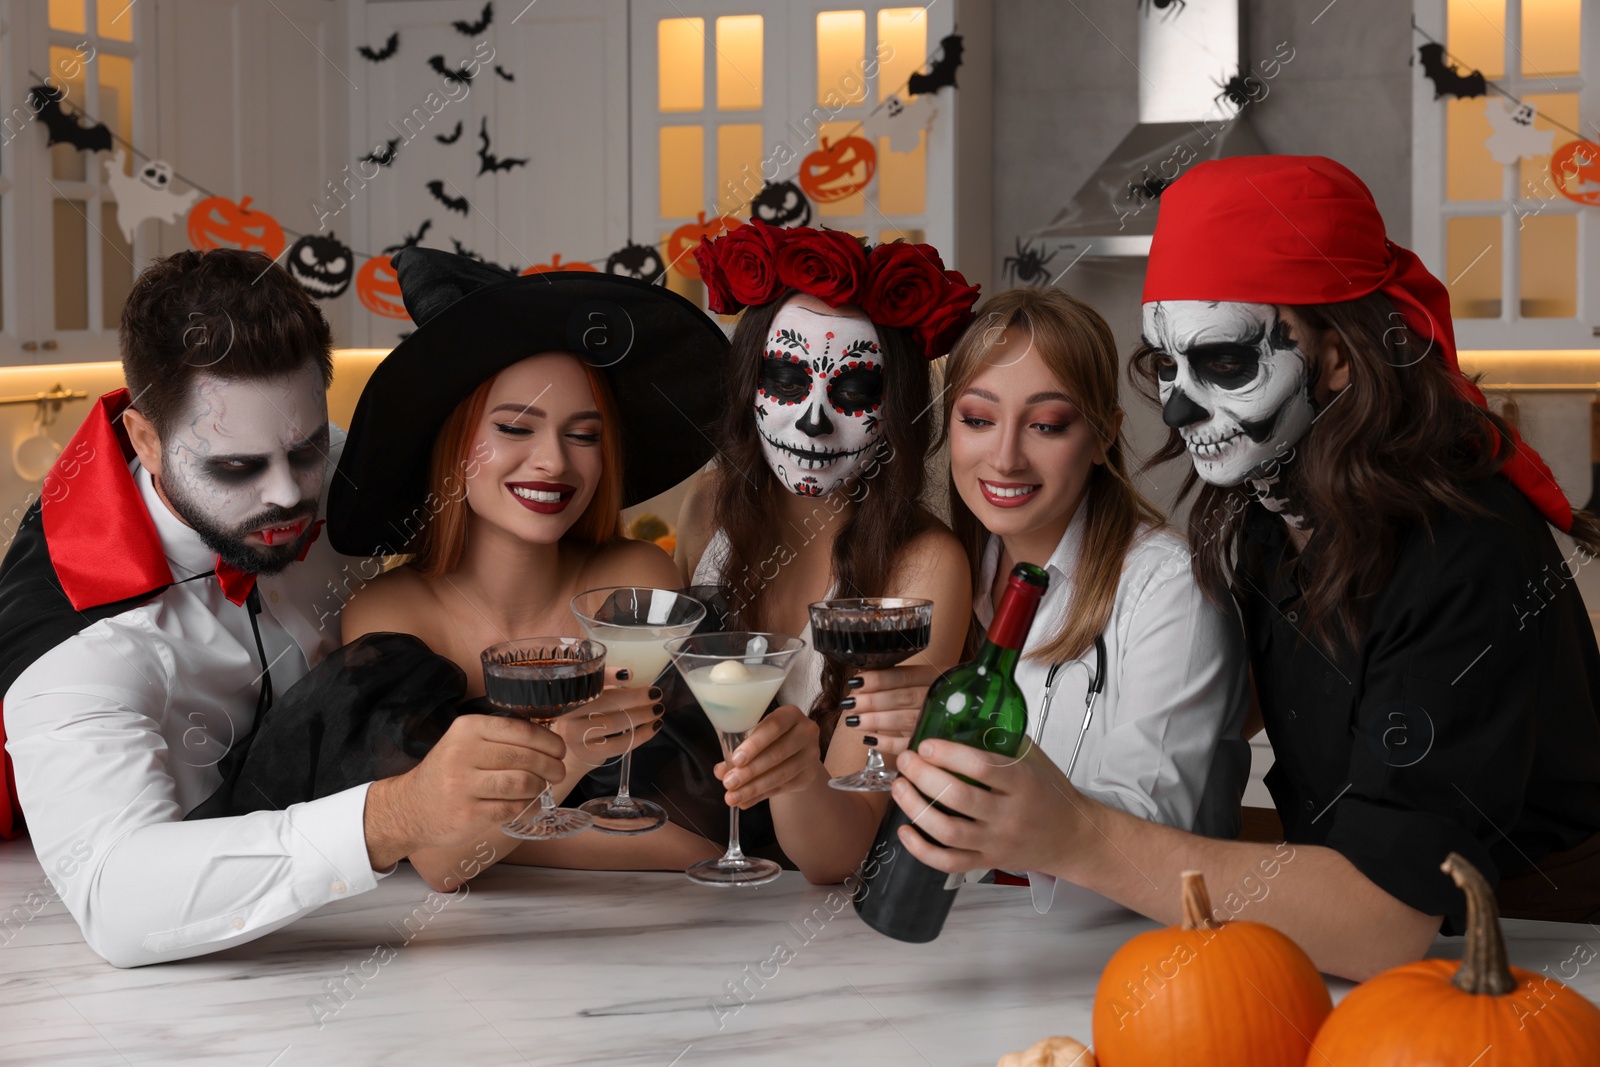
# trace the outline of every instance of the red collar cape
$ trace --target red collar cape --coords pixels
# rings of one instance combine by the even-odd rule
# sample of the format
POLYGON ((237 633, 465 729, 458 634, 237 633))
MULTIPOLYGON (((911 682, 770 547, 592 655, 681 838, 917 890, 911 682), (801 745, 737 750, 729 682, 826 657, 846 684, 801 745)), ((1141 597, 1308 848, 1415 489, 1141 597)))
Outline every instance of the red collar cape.
MULTIPOLYGON (((1163 192, 1146 275, 1143 302, 1193 300, 1298 305, 1344 302, 1380 292, 1389 298, 1405 326, 1446 363, 1460 394, 1486 410, 1485 396, 1459 369, 1446 288, 1412 252, 1387 240, 1384 224, 1370 191, 1351 171, 1331 159, 1317 156, 1249 156, 1199 163, 1163 192)), ((1512 430, 1513 452, 1501 471, 1558 529, 1571 530, 1573 510, 1541 456, 1512 430)))
MULTIPOLYGON (((144 603, 174 582, 156 528, 127 466, 134 455, 121 415, 131 403, 127 389, 118 389, 101 397, 43 481, 39 497, 26 512, 0 568, 0 698, 32 662, 88 626, 144 603)), ((5 796, 0 797, 0 838, 14 838, 23 828, 9 754, 0 766, 5 796)), ((0 747, 4 744, 3 714, 0 710, 0 747)))

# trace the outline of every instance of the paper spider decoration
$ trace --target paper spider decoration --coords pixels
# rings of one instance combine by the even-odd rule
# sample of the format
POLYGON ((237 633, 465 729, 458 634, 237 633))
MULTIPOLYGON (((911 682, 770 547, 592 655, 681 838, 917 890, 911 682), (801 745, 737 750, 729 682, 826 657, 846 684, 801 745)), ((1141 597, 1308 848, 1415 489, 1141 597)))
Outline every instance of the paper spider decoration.
POLYGON ((1035 247, 1031 241, 1018 237, 1015 243, 1016 255, 1004 257, 1003 267, 1008 280, 1014 284, 1037 284, 1049 281, 1049 274, 1045 269, 1058 252, 1052 252, 1048 255, 1043 255, 1043 249, 1035 247))

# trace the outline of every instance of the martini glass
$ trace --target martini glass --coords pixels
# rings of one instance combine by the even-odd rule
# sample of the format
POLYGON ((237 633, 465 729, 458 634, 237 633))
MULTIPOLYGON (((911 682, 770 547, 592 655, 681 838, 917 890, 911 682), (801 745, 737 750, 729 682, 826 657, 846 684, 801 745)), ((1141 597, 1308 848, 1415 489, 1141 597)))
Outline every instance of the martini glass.
MULTIPOLYGON (((487 699, 499 714, 527 719, 547 728, 557 719, 596 698, 603 689, 606 646, 597 641, 567 637, 534 637, 496 644, 481 652, 487 699)), ((509 836, 524 840, 548 840, 571 836, 590 828, 594 817, 580 810, 557 807, 548 782, 539 798, 540 814, 528 819, 526 810, 500 828, 509 836)))
MULTIPOLYGON (((776 695, 796 657, 806 644, 799 638, 782 634, 735 631, 683 637, 667 642, 667 650, 696 699, 718 733, 725 759, 731 762, 732 754, 759 722, 776 695)), ((762 885, 781 874, 781 865, 767 859, 745 857, 739 843, 739 808, 730 806, 729 845, 722 858, 694 863, 685 872, 690 879, 705 884, 728 886, 762 885)))
MULTIPOLYGON (((671 663, 665 646, 668 639, 690 635, 706 615, 706 608, 698 601, 675 591, 643 587, 607 587, 582 592, 571 600, 571 609, 589 638, 604 642, 609 667, 629 669, 630 677, 621 687, 637 689, 653 686, 671 663)), ((667 822, 667 814, 658 804, 630 797, 631 747, 620 759, 618 793, 613 797, 591 799, 578 808, 594 817, 596 831, 618 835, 636 835, 657 830, 667 822)))
MULTIPOLYGON (((890 668, 928 647, 931 635, 933 604, 930 600, 901 598, 856 598, 827 600, 809 605, 810 620, 816 649, 826 657, 859 670, 878 670, 890 668)), ((879 750, 873 746, 869 751, 866 766, 861 771, 829 780, 830 787, 847 791, 888 792, 899 773, 887 768, 879 750)))

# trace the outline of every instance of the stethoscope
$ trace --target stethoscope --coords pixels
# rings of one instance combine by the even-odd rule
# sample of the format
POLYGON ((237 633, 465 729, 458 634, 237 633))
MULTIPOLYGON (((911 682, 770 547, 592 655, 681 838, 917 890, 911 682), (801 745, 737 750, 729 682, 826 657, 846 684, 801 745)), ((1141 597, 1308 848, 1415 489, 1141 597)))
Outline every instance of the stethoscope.
MULTIPOLYGON (((1064 773, 1069 778, 1080 752, 1083 740, 1092 718, 1093 709, 1097 698, 1104 686, 1107 654, 1103 634, 1095 637, 1096 666, 1090 679, 1085 701, 1085 712, 1079 733, 1064 773)), ((1064 667, 1083 661, 1075 660, 1066 663, 1052 664, 1047 673, 1045 698, 1038 721, 1036 743, 1042 739, 1053 699, 1054 685, 1058 675, 1064 667)))

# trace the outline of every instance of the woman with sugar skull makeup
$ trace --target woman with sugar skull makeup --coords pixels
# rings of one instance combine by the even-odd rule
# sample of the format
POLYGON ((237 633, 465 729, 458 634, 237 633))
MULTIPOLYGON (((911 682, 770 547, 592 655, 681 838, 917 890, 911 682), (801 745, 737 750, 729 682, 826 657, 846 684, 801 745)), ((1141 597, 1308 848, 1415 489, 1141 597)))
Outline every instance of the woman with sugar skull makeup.
POLYGON ((859 239, 838 231, 777 228, 757 221, 696 249, 712 310, 729 314, 745 309, 735 332, 715 466, 686 500, 680 526, 678 562, 691 585, 716 587, 733 627, 809 635, 807 604, 831 597, 905 596, 931 599, 935 605, 931 645, 901 668, 854 675, 807 649, 777 696, 781 706, 767 716, 727 763, 714 768, 730 805, 768 807, 782 852, 813 882, 842 881, 865 855, 886 805, 886 796, 829 789, 828 779, 861 770, 871 744, 891 759, 915 728, 923 686, 959 659, 970 603, 965 559, 956 540, 921 504, 925 461, 932 435, 928 360, 943 354, 970 318, 977 291, 944 266, 931 246, 895 243, 866 250, 859 239))
POLYGON ((1466 901, 1438 866, 1454 850, 1491 878, 1504 915, 1579 922, 1600 917, 1600 654, 1572 573, 1600 549, 1600 520, 1571 508, 1542 461, 1458 368, 1445 287, 1408 251, 1388 241, 1370 192, 1349 170, 1323 157, 1244 157, 1199 164, 1164 192, 1145 285, 1144 341, 1135 359, 1173 434, 1163 456, 1191 455, 1195 468, 1185 490, 1204 482, 1188 520, 1195 575, 1215 598, 1235 597, 1245 624, 1258 707, 1250 731, 1265 726, 1277 760, 1267 780, 1282 824, 1282 844, 1212 841, 1132 818, 1080 793, 1038 752, 999 768, 972 749, 931 742, 899 762, 906 780, 971 822, 896 798, 943 848, 903 830, 907 850, 942 871, 1008 864, 1062 876, 1160 920, 1175 921, 1176 884, 1186 868, 1232 888, 1218 910, 1276 926, 1297 940, 1323 972, 1359 979, 1422 955, 1438 933, 1462 930, 1466 901), (1565 560, 1549 525, 1578 544, 1565 560))

